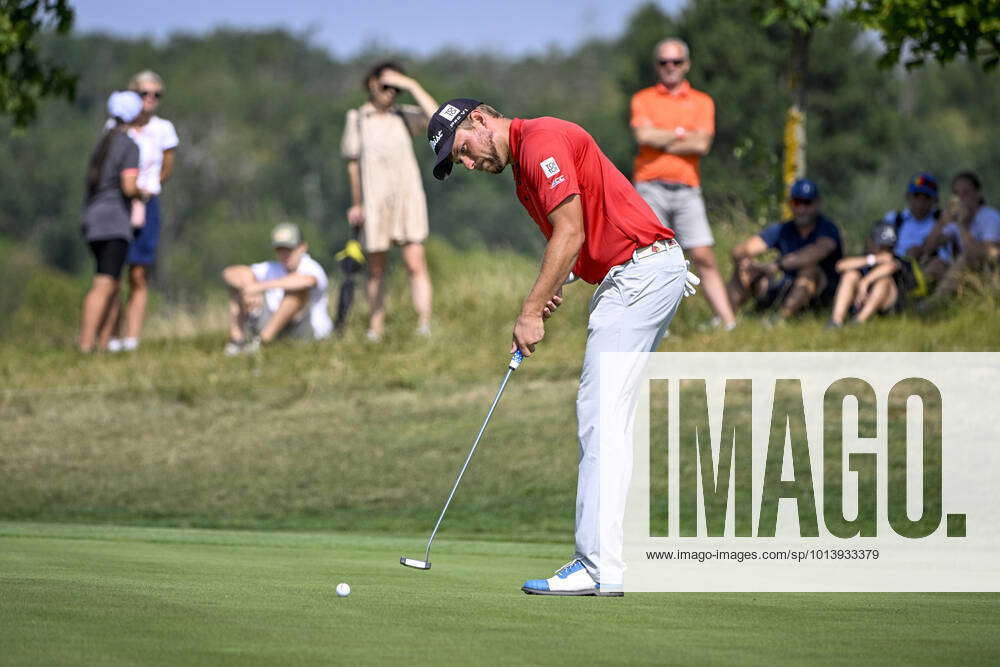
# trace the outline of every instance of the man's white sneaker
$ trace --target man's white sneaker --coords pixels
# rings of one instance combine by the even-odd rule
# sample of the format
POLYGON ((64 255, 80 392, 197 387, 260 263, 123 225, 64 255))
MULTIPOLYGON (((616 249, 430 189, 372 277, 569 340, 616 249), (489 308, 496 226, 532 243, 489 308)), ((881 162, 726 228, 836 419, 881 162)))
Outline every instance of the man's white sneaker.
POLYGON ((526 594, 572 596, 595 595, 599 592, 597 585, 581 561, 577 559, 568 563, 555 573, 555 575, 547 579, 527 580, 521 588, 526 594))
POLYGON ((114 353, 122 351, 122 340, 115 338, 111 338, 108 342, 107 347, 107 351, 114 353))

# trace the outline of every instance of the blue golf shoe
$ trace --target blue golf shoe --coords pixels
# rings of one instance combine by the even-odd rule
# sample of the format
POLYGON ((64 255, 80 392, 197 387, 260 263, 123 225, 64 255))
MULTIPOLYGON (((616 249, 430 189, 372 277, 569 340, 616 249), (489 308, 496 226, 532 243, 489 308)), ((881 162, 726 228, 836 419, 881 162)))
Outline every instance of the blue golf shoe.
POLYGON ((577 596, 586 595, 597 595, 599 588, 580 560, 576 559, 568 563, 561 568, 551 577, 547 579, 535 579, 526 581, 521 588, 526 594, 541 595, 577 596))

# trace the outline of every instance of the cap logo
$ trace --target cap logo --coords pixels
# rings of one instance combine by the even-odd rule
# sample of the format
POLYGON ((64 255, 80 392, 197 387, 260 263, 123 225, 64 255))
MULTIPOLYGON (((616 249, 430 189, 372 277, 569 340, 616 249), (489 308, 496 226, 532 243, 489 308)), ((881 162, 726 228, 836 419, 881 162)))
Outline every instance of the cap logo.
POLYGON ((560 169, 554 157, 549 157, 540 163, 540 167, 547 178, 551 178, 560 172, 560 169))
POLYGON ((446 104, 444 108, 439 111, 439 115, 444 118, 450 122, 454 120, 456 116, 460 113, 460 109, 450 104, 446 104))
POLYGON ((440 141, 443 137, 443 130, 439 130, 430 140, 430 146, 432 151, 436 151, 437 146, 440 141))

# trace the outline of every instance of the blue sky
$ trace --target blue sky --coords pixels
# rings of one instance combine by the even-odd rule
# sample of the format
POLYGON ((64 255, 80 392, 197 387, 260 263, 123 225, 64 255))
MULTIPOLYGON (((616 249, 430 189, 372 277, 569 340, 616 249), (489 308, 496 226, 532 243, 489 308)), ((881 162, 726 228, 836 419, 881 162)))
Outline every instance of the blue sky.
MULTIPOLYGON (((478 3, 473 0, 445 0, 413 2, 398 0, 357 0, 353 2, 310 0, 158 0, 80 0, 72 3, 76 10, 76 30, 80 32, 100 31, 127 36, 147 35, 161 39, 176 31, 201 33, 220 26, 257 29, 278 26, 310 34, 314 43, 325 47, 337 57, 349 56, 370 45, 395 48, 408 53, 424 55, 448 46, 515 56, 546 51, 552 45, 570 49, 589 37, 615 37, 623 30, 627 17, 646 0, 583 0, 579 2, 524 0, 478 3)), ((685 0, 657 0, 657 4, 671 13, 684 4, 685 0)))

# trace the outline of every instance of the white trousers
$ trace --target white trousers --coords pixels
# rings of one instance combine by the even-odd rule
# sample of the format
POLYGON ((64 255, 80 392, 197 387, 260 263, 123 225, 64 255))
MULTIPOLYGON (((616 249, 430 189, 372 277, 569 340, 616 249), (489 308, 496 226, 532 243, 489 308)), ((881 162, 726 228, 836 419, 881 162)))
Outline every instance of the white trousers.
POLYGON ((624 564, 621 560, 625 503, 632 470, 632 443, 631 432, 639 371, 616 374, 622 387, 605 388, 605 394, 619 397, 618 413, 625 416, 616 420, 612 441, 610 455, 601 458, 601 408, 600 361, 602 352, 654 352, 668 328, 682 298, 687 270, 681 249, 676 245, 660 253, 613 268, 598 287, 591 300, 586 348, 577 401, 578 432, 580 449, 576 513, 576 556, 605 590, 621 585, 624 564), (606 493, 601 495, 602 466, 606 493), (602 543, 608 563, 601 563, 602 543))

